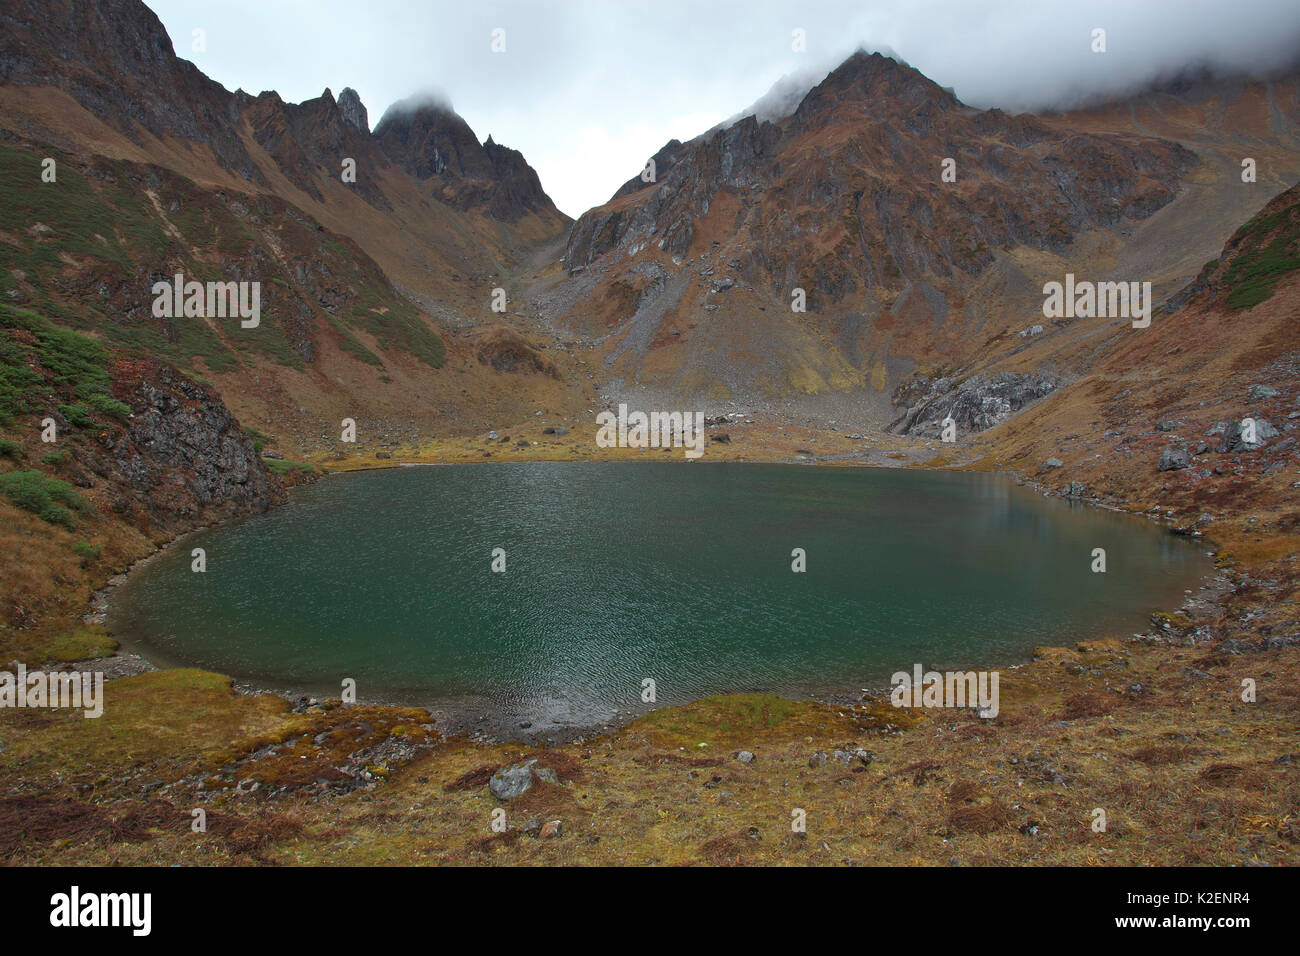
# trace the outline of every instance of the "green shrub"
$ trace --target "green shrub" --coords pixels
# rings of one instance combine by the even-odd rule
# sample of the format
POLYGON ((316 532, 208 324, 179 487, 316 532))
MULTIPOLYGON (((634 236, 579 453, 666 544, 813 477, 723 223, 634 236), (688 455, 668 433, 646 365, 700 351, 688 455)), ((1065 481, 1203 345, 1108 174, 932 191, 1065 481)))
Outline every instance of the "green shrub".
POLYGON ((244 435, 252 441, 254 450, 259 457, 267 444, 274 443, 274 437, 263 432, 251 426, 241 426, 244 435))
POLYGON ((0 491, 17 507, 36 513, 51 503, 50 495, 43 485, 44 476, 40 472, 26 471, 0 475, 0 491))
POLYGON ((280 459, 268 459, 263 463, 276 475, 283 476, 291 472, 311 473, 317 470, 312 464, 280 459))
POLYGON ((58 405, 58 409, 65 419, 73 426, 86 430, 96 430, 101 427, 94 419, 89 409, 79 403, 58 405))
POLYGON ((50 503, 39 510, 38 515, 43 521, 70 529, 75 528, 75 520, 70 510, 58 504, 50 503))
POLYGON ((100 413, 124 422, 128 419, 131 413, 130 407, 108 395, 96 394, 86 398, 86 404, 100 413))
POLYGON ((16 461, 23 457, 23 451, 21 443, 15 441, 0 439, 0 457, 6 457, 16 461))
POLYGON ((49 477, 38 471, 20 471, 0 475, 0 493, 9 499, 14 505, 37 515, 47 522, 71 528, 75 522, 73 512, 85 513, 91 510, 88 503, 69 483, 49 477))
POLYGON ((1227 290, 1226 303, 1231 309, 1247 309, 1270 298, 1279 280, 1284 276, 1300 269, 1300 210, 1293 206, 1288 209, 1254 219, 1243 229, 1245 233, 1255 239, 1254 243, 1245 244, 1224 275, 1224 286, 1227 290), (1273 238, 1266 245, 1261 237, 1271 234, 1273 238))
POLYGON ((74 552, 82 559, 82 568, 86 567, 99 556, 99 549, 93 545, 83 540, 76 543, 73 548, 74 552))
POLYGON ((4 335, 4 329, 0 326, 0 423, 8 423, 18 414, 36 412, 40 407, 35 400, 37 389, 45 383, 42 376, 29 367, 27 360, 28 349, 4 335))
POLYGON ((88 429, 98 428, 91 411, 121 419, 129 415, 129 408, 113 398, 107 351, 96 341, 79 333, 57 327, 41 315, 0 303, 0 422, 8 421, 18 414, 41 414, 60 398, 71 399, 58 408, 73 425, 88 429), (32 368, 32 358, 47 375, 42 375, 32 368))

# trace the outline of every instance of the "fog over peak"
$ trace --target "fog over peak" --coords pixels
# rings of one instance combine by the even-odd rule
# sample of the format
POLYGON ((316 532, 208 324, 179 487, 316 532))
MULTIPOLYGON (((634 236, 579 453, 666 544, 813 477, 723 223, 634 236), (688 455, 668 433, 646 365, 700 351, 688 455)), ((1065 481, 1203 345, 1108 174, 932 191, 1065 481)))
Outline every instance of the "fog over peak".
POLYGON ((379 123, 402 116, 413 114, 424 109, 433 109, 448 113, 455 113, 451 99, 443 90, 433 87, 427 87, 394 102, 386 108, 379 123))
POLYGON ((392 0, 359 11, 350 0, 316 0, 312 4, 244 0, 147 0, 169 30, 178 52, 228 88, 275 89, 291 103, 349 85, 376 109, 433 105, 455 109, 478 134, 490 130, 521 151, 561 210, 574 216, 605 200, 671 138, 685 141, 751 112, 770 119, 859 48, 892 54, 972 106, 1017 111, 1059 109, 1124 95, 1196 70, 1264 77, 1294 63, 1300 47, 1300 2, 1291 0, 1087 0, 771 0, 659 0, 650 18, 641 5, 587 0, 485 0, 472 4, 392 0), (207 31, 206 50, 194 53, 187 40, 196 26, 207 31), (1095 29, 1105 30, 1106 53, 1092 52, 1095 29), (504 50, 493 52, 493 30, 503 30, 504 50), (802 31, 804 50, 796 50, 795 31, 802 31))
MULTIPOLYGON (((780 120, 793 114, 806 95, 832 72, 843 63, 845 58, 836 58, 814 66, 806 67, 784 75, 774 83, 770 89, 747 108, 733 115, 707 132, 728 128, 747 116, 753 116, 760 122, 780 120)), ((871 49, 861 46, 852 53, 877 54, 890 58, 903 65, 911 66, 889 46, 871 49)))
POLYGON ((746 117, 753 116, 760 122, 775 121, 793 114, 801 101, 811 89, 825 79, 831 68, 808 68, 785 75, 778 79, 766 93, 747 108, 733 115, 715 128, 727 128, 746 117))

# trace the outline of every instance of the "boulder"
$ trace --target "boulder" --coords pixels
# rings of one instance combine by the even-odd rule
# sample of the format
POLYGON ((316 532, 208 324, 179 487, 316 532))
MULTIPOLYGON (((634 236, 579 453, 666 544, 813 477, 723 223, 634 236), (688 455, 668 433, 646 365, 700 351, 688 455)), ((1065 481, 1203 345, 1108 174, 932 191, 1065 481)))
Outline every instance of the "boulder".
POLYGON ((1221 454, 1228 454, 1243 451, 1254 451, 1264 447, 1269 439, 1279 437, 1279 431, 1265 419, 1254 419, 1254 441, 1245 441, 1244 436, 1246 430, 1242 421, 1222 422, 1216 424, 1210 434, 1219 434, 1220 440, 1216 450, 1221 454))
POLYGON ((1175 446, 1170 446, 1165 448, 1160 457, 1157 470, 1161 472, 1186 469, 1190 466, 1190 458, 1187 449, 1175 446))
POLYGON ((833 751, 832 759, 846 766, 852 766, 856 761, 864 765, 868 765, 874 761, 875 754, 862 749, 847 750, 837 749, 833 751))
POLYGON ((533 769, 537 762, 534 758, 498 770, 489 780, 489 791, 499 800, 511 800, 520 796, 532 786, 535 774, 533 769))
POLYGON ((1253 386, 1249 394, 1249 401, 1261 401, 1276 397, 1281 394, 1279 390, 1266 384, 1258 384, 1253 386))
POLYGON ((540 829, 539 834, 539 838, 546 839, 558 838, 562 832, 562 821, 558 820, 552 820, 545 823, 540 829))

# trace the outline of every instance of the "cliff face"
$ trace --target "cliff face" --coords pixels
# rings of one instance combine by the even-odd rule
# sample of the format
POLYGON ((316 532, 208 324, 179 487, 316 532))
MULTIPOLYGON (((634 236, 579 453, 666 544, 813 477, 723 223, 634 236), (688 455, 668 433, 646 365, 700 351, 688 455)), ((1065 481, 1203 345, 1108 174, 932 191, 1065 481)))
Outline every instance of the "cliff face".
POLYGON ((231 93, 174 53, 172 42, 156 15, 138 0, 6 0, 0 7, 0 82, 30 87, 52 87, 62 90, 106 124, 120 130, 138 144, 146 133, 159 139, 173 138, 209 148, 221 167, 250 182, 265 186, 266 180, 239 137, 239 100, 231 93))
POLYGON ((344 88, 338 98, 338 105, 345 119, 358 129, 368 133, 370 129, 367 111, 356 91, 350 88, 344 88))
POLYGON ((125 432, 105 435, 102 444, 111 457, 102 475, 124 493, 114 496, 113 510, 127 509, 127 514, 145 509, 151 526, 180 531, 200 521, 262 511, 286 498, 282 483, 267 471, 256 450, 218 394, 160 362, 118 364, 114 370, 119 396, 132 410, 125 432))
POLYGON ((476 136, 465 121, 449 109, 440 105, 401 103, 390 108, 375 127, 374 135, 384 152, 411 175, 421 180, 447 175, 458 178, 490 178, 491 164, 476 136))
POLYGON ((285 497, 282 482, 267 470, 251 440, 214 388, 195 381, 163 361, 115 359, 100 343, 86 335, 61 329, 34 312, 2 305, 0 317, 0 424, 19 441, 3 462, 17 470, 47 465, 53 475, 85 490, 100 510, 146 531, 180 532, 205 521, 260 511, 285 497), (48 421, 54 423, 53 443, 42 440, 48 421))

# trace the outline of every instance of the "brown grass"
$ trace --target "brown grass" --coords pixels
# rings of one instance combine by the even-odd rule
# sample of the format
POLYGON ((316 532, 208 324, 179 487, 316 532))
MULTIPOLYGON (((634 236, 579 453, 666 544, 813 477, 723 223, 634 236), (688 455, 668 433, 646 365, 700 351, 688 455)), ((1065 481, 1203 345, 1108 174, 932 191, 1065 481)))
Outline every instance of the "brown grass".
POLYGON ((1173 764, 1185 763, 1203 752, 1201 748, 1181 746, 1165 746, 1155 745, 1141 748, 1130 755, 1133 760, 1151 767, 1165 766, 1173 764))
POLYGON ((1014 818, 1013 812, 1003 804, 994 801, 989 803, 959 806, 950 811, 947 818, 947 825, 951 831, 981 834, 990 834, 1008 827, 1014 818))

